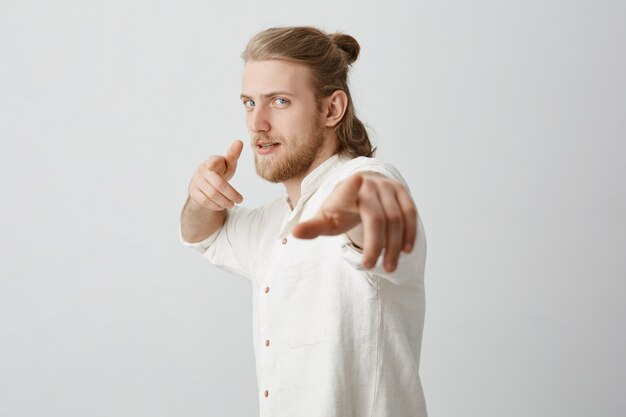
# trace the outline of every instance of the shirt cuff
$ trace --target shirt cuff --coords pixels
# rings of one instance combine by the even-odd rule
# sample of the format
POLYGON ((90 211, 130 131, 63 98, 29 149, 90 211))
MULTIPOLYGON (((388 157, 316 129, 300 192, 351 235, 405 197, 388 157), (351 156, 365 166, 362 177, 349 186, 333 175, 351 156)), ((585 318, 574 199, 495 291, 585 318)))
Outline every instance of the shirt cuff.
POLYGON ((351 266, 360 271, 384 277, 395 283, 400 283, 403 277, 406 273, 405 269, 410 266, 407 262, 411 257, 412 254, 401 252, 399 257, 397 266, 395 271, 391 272, 387 272, 383 267, 384 250, 379 256, 374 266, 369 269, 365 268, 362 263, 363 255, 363 250, 354 245, 345 232, 342 236, 343 241, 341 244, 343 257, 351 266))
POLYGON ((206 251, 217 238, 221 228, 203 240, 198 242, 191 243, 184 240, 182 236, 182 227, 180 222, 178 226, 179 232, 179 239, 182 245, 192 248, 202 253, 206 252, 206 251))

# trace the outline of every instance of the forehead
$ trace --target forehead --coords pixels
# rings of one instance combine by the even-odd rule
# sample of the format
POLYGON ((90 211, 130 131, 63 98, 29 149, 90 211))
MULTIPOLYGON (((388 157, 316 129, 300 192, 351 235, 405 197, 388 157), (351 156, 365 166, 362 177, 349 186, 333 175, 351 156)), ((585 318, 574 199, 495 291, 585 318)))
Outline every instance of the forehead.
POLYGON ((295 96, 312 96, 309 80, 309 69, 301 64, 281 60, 273 59, 274 60, 254 61, 249 61, 245 64, 243 74, 241 94, 248 97, 254 98, 276 92, 290 93, 295 96))

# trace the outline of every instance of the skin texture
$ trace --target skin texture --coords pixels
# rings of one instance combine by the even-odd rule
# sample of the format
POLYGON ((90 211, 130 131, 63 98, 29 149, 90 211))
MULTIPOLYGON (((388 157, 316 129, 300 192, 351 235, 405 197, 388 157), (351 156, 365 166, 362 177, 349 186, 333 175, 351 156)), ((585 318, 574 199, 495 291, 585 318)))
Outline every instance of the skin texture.
POLYGON ((310 87, 308 69, 304 66, 280 60, 269 60, 265 61, 250 61, 244 66, 241 97, 245 112, 246 125, 252 141, 251 145, 255 158, 255 163, 258 172, 259 164, 276 168, 286 159, 292 159, 292 175, 281 180, 294 208, 300 196, 300 184, 306 175, 335 153, 337 147, 335 138, 329 136, 330 131, 340 120, 344 112, 347 98, 343 92, 338 92, 325 101, 327 107, 332 99, 335 103, 328 116, 323 112, 317 112, 315 105, 315 95, 310 87), (258 155, 255 144, 258 138, 270 138, 270 142, 280 142, 280 147, 269 155, 258 155), (316 151, 299 160, 293 158, 300 149, 308 147, 311 142, 315 143, 316 151), (271 94, 279 92, 284 94, 271 94))
MULTIPOLYGON (((292 208, 296 206, 299 199, 301 182, 314 169, 336 152, 337 142, 334 130, 344 115, 347 105, 347 95, 340 89, 322 100, 321 112, 317 111, 308 69, 302 65, 281 60, 261 61, 249 61, 244 68, 241 98, 245 113, 246 124, 251 140, 250 144, 255 156, 255 168, 260 176, 270 181, 280 182, 285 186, 292 208), (271 153, 264 155, 257 153, 259 143, 280 143, 271 153)), ((344 233, 363 251, 363 266, 368 269, 374 266, 379 256, 384 252, 383 267, 388 273, 395 270, 401 252, 411 253, 417 234, 417 210, 409 193, 400 182, 377 173, 366 172, 356 174, 339 183, 323 204, 314 218, 295 226, 292 233, 296 238, 311 239, 321 235, 338 235, 344 233)), ((223 224, 225 211, 244 199, 228 182, 234 174, 244 143, 238 139, 232 143, 225 156, 214 155, 208 158, 196 171, 189 186, 189 197, 181 216, 183 236, 199 241, 212 233, 223 224)))
POLYGON ((364 173, 354 175, 341 182, 323 203, 318 213, 312 220, 298 224, 291 233, 296 237, 310 239, 322 235, 337 235, 345 232, 356 245, 363 248, 363 266, 368 269, 374 266, 384 248, 383 268, 388 272, 393 272, 396 268, 401 251, 410 253, 415 242, 417 229, 417 212, 410 196, 403 186, 397 181, 376 173, 364 173))

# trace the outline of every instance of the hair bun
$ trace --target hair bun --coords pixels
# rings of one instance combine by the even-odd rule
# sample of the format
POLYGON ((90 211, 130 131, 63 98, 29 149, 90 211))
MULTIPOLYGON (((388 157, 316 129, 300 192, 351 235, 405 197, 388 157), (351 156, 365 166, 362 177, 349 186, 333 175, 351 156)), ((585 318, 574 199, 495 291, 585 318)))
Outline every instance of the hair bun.
POLYGON ((341 33, 333 33, 328 35, 329 39, 338 47, 344 52, 347 59, 347 64, 350 65, 355 62, 359 55, 360 50, 360 46, 356 39, 349 35, 341 33))

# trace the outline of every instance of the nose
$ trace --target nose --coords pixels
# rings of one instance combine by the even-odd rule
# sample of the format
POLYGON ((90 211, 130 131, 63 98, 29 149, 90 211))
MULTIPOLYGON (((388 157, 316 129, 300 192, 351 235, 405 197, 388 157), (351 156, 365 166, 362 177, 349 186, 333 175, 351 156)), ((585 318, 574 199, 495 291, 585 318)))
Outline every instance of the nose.
POLYGON ((269 132, 271 126, 270 126, 268 110, 263 107, 264 106, 257 105, 254 110, 248 113, 249 117, 249 129, 255 133, 262 132, 269 132))

